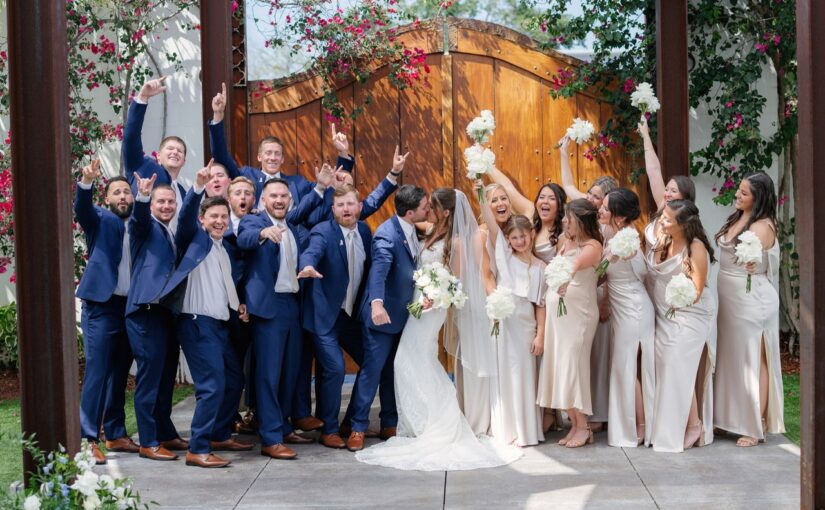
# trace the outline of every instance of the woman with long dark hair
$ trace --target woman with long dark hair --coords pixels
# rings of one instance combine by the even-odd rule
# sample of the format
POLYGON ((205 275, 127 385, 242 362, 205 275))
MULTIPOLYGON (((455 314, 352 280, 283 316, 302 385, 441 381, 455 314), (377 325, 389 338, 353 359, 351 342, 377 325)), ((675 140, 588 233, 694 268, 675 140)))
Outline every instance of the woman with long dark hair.
POLYGON ((546 183, 539 190, 534 203, 536 209, 533 218, 533 226, 536 233, 534 245, 534 253, 547 264, 555 256, 557 243, 563 231, 562 222, 565 215, 565 204, 568 198, 562 187, 555 183, 546 183))
POLYGON ((649 275, 648 286, 656 312, 655 343, 655 367, 656 373, 654 407, 650 439, 655 451, 680 452, 697 444, 702 446, 713 441, 712 375, 715 362, 716 318, 716 305, 714 297, 706 286, 710 264, 715 262, 713 251, 699 216, 699 210, 693 202, 685 200, 671 200, 666 205, 659 220, 663 235, 660 243, 647 253, 649 275), (672 310, 666 299, 666 289, 672 278, 680 273, 689 278, 697 290, 697 297, 694 304, 672 310))
POLYGON ((778 264, 779 249, 776 230, 776 212, 777 200, 772 179, 762 171, 745 177, 741 182, 736 193, 735 212, 731 214, 715 237, 721 252, 718 280, 719 305, 718 324, 718 363, 715 377, 714 422, 716 427, 740 435, 736 445, 745 447, 754 446, 765 439, 765 433, 784 433, 782 372, 779 351, 779 301, 778 294, 772 283, 778 264), (762 261, 742 266, 736 258, 735 251, 741 234, 747 231, 753 232, 762 244, 762 261), (751 288, 747 290, 747 281, 750 274, 751 288))

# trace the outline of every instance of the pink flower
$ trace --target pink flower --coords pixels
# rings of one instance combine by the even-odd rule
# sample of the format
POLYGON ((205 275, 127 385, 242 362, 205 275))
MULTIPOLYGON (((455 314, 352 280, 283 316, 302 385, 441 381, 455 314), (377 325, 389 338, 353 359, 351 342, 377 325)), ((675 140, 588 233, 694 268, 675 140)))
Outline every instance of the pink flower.
POLYGON ((778 198, 778 205, 781 206, 785 204, 789 199, 789 196, 785 195, 783 196, 778 198))
POLYGON ((779 35, 775 35, 773 38, 773 40, 774 44, 778 46, 779 45, 781 41, 781 37, 779 35))
POLYGON ((231 6, 231 13, 234 14, 237 10, 239 7, 239 5, 237 1, 235 0, 233 0, 231 6))
POLYGON ((723 184, 722 188, 723 192, 734 187, 735 185, 734 181, 733 181, 729 176, 723 184))
POLYGON ((733 103, 731 101, 727 101, 725 104, 726 109, 727 108, 731 108, 733 103))
POLYGON ((631 78, 627 78, 624 83, 623 88, 625 93, 629 94, 633 92, 636 88, 636 84, 634 80, 631 78))
POLYGON ((760 43, 756 43, 755 48, 761 53, 766 53, 768 46, 765 44, 760 43))

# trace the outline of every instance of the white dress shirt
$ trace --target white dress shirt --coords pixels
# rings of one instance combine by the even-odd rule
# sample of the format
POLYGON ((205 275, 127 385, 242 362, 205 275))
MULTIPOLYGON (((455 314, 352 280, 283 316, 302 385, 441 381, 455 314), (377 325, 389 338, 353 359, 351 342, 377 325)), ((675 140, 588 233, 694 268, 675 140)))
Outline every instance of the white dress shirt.
MULTIPOLYGON (((237 294, 234 295, 234 304, 229 294, 234 288, 228 292, 225 283, 225 276, 222 271, 220 258, 224 258, 225 267, 231 268, 229 258, 222 244, 222 240, 211 239, 213 245, 204 260, 189 274, 182 309, 183 313, 208 316, 215 319, 224 321, 229 319, 229 310, 233 303, 237 309, 237 294)), ((227 277, 231 282, 231 273, 227 277)))
POLYGON ((414 225, 409 223, 405 221, 399 217, 399 223, 401 224, 402 230, 405 236, 409 249, 414 259, 417 259, 420 251, 420 245, 417 236, 416 230, 414 225))

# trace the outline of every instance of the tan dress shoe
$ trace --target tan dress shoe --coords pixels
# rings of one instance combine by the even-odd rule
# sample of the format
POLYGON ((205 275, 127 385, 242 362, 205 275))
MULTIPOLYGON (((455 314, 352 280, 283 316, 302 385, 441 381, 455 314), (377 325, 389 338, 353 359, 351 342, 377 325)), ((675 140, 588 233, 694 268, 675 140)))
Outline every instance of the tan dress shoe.
POLYGON ((275 444, 268 446, 262 447, 261 451, 261 455, 270 457, 276 459, 283 460, 287 460, 294 459, 297 455, 293 450, 286 446, 282 444, 275 444))
POLYGON ((234 438, 231 437, 224 441, 210 441, 210 449, 217 451, 249 451, 254 447, 254 443, 246 443, 238 441, 234 438))
POLYGON ((205 468, 219 468, 228 466, 231 462, 211 453, 205 454, 198 454, 187 452, 186 455, 186 466, 195 466, 205 468))
POLYGON ((385 440, 396 436, 396 427, 386 427, 381 429, 379 436, 380 439, 385 440))
POLYGON ((171 452, 162 446, 155 446, 153 447, 140 447, 139 452, 139 456, 142 458, 146 458, 151 460, 164 461, 178 460, 178 455, 171 452))
POLYGON ((319 442, 324 446, 330 448, 338 449, 342 449, 346 447, 346 443, 340 435, 336 433, 331 434, 321 434, 319 442))
POLYGON ((312 416, 308 416, 294 421, 293 424, 295 428, 300 429, 304 431, 313 431, 321 429, 324 425, 323 421, 320 420, 312 416))
POLYGON ((101 451, 97 442, 90 442, 89 447, 93 456, 95 460, 96 465, 102 465, 107 463, 105 456, 102 451, 101 451))
POLYGON ((284 437, 284 443, 289 444, 309 444, 314 442, 314 439, 303 436, 293 432, 284 437))
POLYGON ((131 438, 125 436, 114 440, 106 440, 105 445, 106 449, 111 452, 138 453, 140 448, 131 438))
POLYGON ((353 452, 362 450, 364 447, 365 432, 359 432, 353 431, 350 435, 347 441, 346 445, 347 449, 353 452))
POLYGON ((160 445, 168 450, 175 450, 180 451, 187 450, 189 446, 189 442, 181 438, 176 438, 174 439, 160 442, 160 445))

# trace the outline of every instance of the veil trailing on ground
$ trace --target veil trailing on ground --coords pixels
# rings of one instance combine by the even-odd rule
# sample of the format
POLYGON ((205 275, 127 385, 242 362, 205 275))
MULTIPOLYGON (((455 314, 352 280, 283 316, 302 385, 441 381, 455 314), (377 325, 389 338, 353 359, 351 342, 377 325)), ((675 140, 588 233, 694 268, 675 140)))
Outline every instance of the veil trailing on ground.
POLYGON ((461 280, 463 289, 469 298, 462 309, 452 309, 444 331, 444 344, 447 352, 459 360, 464 367, 480 377, 495 376, 497 369, 494 340, 490 333, 490 321, 486 314, 486 293, 481 275, 481 259, 484 248, 477 221, 467 198, 463 192, 456 190, 456 199, 451 238, 453 243, 449 263, 451 271, 461 280))

